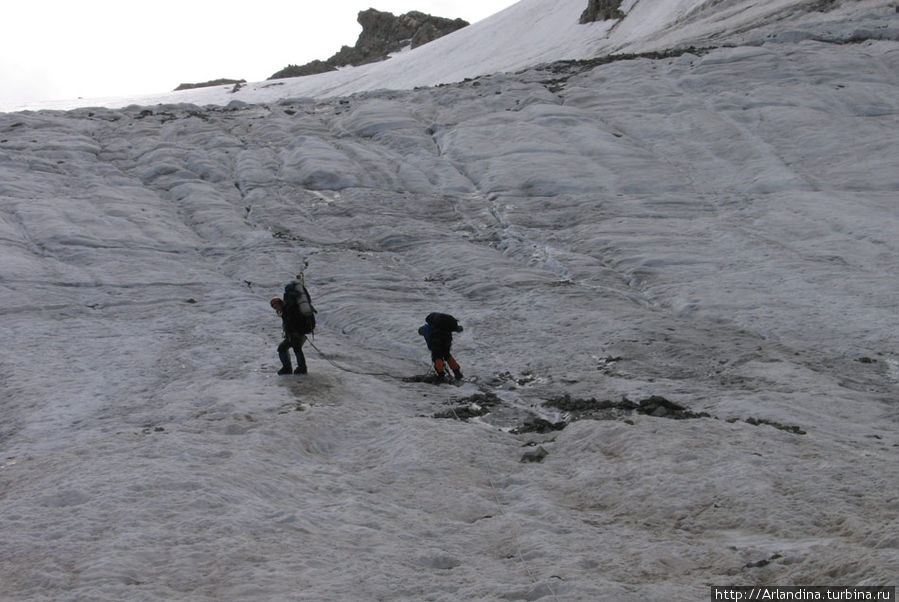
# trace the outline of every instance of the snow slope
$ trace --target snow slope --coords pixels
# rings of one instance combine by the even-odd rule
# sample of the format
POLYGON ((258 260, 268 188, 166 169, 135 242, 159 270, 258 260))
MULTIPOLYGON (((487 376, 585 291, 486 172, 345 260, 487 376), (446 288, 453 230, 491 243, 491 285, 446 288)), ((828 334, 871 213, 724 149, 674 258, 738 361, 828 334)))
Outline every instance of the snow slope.
POLYGON ((757 45, 765 41, 782 40, 794 43, 807 38, 840 41, 856 38, 898 39, 893 0, 866 0, 836 3, 825 0, 712 0, 624 0, 621 6, 627 17, 620 22, 609 21, 582 25, 577 22, 586 5, 586 0, 522 0, 503 11, 428 44, 396 55, 388 61, 312 76, 251 83, 238 89, 226 86, 166 93, 148 97, 125 97, 33 103, 23 106, 0 106, 0 110, 68 109, 87 106, 122 108, 131 104, 143 105, 181 103, 226 105, 235 100, 252 103, 271 102, 286 98, 341 96, 387 88, 408 90, 423 86, 434 86, 499 72, 514 72, 531 66, 563 60, 587 59, 611 53, 623 54, 653 52, 676 48, 746 44, 757 45))
MULTIPOLYGON (((302 79, 203 102, 0 114, 0 532, 0 600, 707 600, 710 584, 893 585, 899 572, 897 242, 899 56, 893 7, 877 2, 851 3, 826 13, 763 11, 763 3, 678 4, 634 38, 633 49, 646 50, 684 28, 678 43, 728 41, 731 46, 654 58, 503 68, 463 83, 415 89, 360 79, 360 94, 338 98, 301 91, 302 79), (305 377, 277 377, 280 324, 267 303, 304 262, 319 324, 305 377), (427 373, 429 357, 416 330, 429 311, 457 314, 466 328, 453 347, 467 377, 458 387, 402 380, 427 373), (641 412, 633 405, 658 395, 686 410, 641 412), (568 423, 562 430, 523 432, 537 420, 568 423), (548 453, 542 462, 521 462, 539 445, 548 453)), ((526 0, 483 23, 539 16, 549 23, 575 3, 562 2, 544 14, 526 0)), ((617 45, 628 20, 589 42, 617 45)))

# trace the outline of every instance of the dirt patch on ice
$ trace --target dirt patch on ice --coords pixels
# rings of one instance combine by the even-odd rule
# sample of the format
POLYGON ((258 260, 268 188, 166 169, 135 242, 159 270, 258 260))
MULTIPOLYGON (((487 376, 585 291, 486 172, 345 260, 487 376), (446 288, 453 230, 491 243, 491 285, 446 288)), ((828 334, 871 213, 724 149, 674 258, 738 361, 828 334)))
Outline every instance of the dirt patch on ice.
POLYGON ((654 395, 638 402, 634 402, 624 398, 618 402, 603 400, 573 398, 567 395, 547 401, 543 405, 566 413, 571 416, 571 420, 590 419, 605 420, 616 419, 634 413, 680 420, 711 417, 707 412, 696 413, 661 396, 654 395))
POLYGON ((559 422, 553 422, 540 418, 536 417, 527 421, 522 425, 511 430, 512 434, 537 433, 546 433, 561 430, 567 426, 568 422, 561 421, 559 422))
MULTIPOLYGON (((788 432, 801 435, 806 434, 806 431, 795 425, 787 425, 774 421, 763 419, 758 419, 750 417, 743 421, 747 423, 756 426, 766 425, 788 432)), ((731 419, 727 422, 735 422, 739 419, 731 419)))
MULTIPOLYGON (((544 406, 564 412, 568 418, 568 422, 586 419, 599 420, 615 420, 624 419, 634 413, 677 420, 707 418, 719 419, 706 412, 694 412, 661 396, 654 395, 638 402, 631 401, 626 398, 618 402, 603 400, 573 398, 567 395, 545 402, 544 406)), ((790 433, 802 435, 807 434, 800 426, 783 424, 775 421, 750 417, 743 421, 754 426, 770 426, 790 433)), ((728 419, 730 423, 736 422, 740 419, 728 419)), ((520 432, 531 432, 524 430, 520 432)))
MULTIPOLYGON (((636 403, 627 399, 616 402, 574 398, 566 394, 543 403, 543 407, 565 413, 567 420, 552 422, 535 414, 527 417, 520 426, 512 429, 512 433, 544 433, 563 429, 568 423, 583 419, 606 420, 617 420, 635 413, 674 419, 704 418, 711 416, 704 412, 696 413, 661 396, 652 396, 636 403)), ((471 418, 485 416, 503 405, 502 399, 492 392, 487 391, 449 402, 452 408, 434 414, 433 418, 446 418, 466 421, 471 418)))
POLYGON ((485 416, 491 412, 492 408, 499 406, 502 402, 494 393, 488 392, 473 395, 469 397, 451 402, 451 408, 445 411, 434 413, 433 418, 445 418, 466 421, 475 417, 485 416))
MULTIPOLYGON (((518 413, 520 422, 498 426, 509 428, 512 434, 536 433, 541 434, 562 430, 570 423, 581 420, 619 420, 630 422, 630 417, 636 414, 675 420, 700 419, 704 418, 720 420, 706 412, 695 412, 662 396, 654 395, 635 402, 625 398, 619 401, 576 398, 566 394, 543 403, 542 407, 556 414, 562 412, 562 420, 553 421, 532 412, 524 418, 518 413)), ((433 418, 458 420, 466 422, 473 418, 486 417, 499 414, 504 407, 504 401, 494 393, 488 391, 448 402, 450 409, 432 414, 433 418)), ((803 435, 807 432, 800 427, 769 420, 750 417, 742 421, 753 426, 769 426, 794 434, 803 435)), ((726 420, 731 423, 739 421, 739 417, 726 420)))

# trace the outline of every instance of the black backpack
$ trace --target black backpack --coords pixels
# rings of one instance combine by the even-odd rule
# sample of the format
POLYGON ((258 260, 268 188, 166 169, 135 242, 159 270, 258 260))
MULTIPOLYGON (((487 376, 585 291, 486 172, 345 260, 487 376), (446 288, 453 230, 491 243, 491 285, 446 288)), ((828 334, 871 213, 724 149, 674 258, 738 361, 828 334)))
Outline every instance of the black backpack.
POLYGON ((315 315, 315 310, 312 305, 310 296, 303 283, 302 277, 292 281, 285 286, 283 298, 286 307, 286 311, 299 318, 302 324, 302 334, 308 334, 313 332, 316 326, 315 315))
POLYGON ((426 323, 430 325, 433 329, 449 332, 462 332, 462 328, 459 324, 457 319, 451 315, 437 312, 432 312, 426 318, 426 323))

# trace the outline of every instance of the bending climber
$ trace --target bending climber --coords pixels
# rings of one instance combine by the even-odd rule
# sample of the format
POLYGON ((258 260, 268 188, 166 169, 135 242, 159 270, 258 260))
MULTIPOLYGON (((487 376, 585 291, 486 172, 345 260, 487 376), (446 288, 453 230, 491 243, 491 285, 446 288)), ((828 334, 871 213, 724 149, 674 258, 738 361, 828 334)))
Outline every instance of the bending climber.
POLYGON ((426 324, 418 329, 418 333, 423 336, 432 356, 432 361, 438 377, 442 379, 448 379, 450 369, 456 379, 462 379, 463 375, 459 365, 451 353, 451 348, 453 340, 453 332, 463 332, 463 328, 458 322, 456 318, 448 314, 433 312, 426 317, 426 324))

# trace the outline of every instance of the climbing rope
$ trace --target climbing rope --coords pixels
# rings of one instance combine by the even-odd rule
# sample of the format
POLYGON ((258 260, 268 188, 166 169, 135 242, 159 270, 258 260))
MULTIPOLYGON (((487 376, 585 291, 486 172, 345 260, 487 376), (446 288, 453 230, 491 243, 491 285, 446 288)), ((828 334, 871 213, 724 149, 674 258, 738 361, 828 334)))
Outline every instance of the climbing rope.
POLYGON ((402 379, 403 377, 385 372, 368 372, 356 370, 339 364, 330 358, 322 351, 306 336, 304 336, 304 340, 325 360, 337 369, 348 372, 360 375, 375 376, 382 376, 397 379, 402 379))

